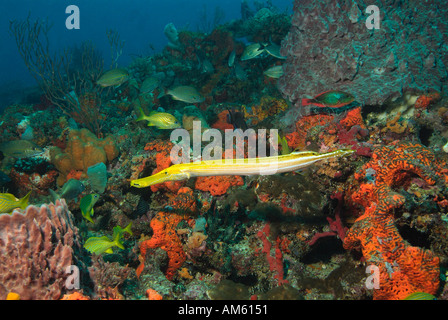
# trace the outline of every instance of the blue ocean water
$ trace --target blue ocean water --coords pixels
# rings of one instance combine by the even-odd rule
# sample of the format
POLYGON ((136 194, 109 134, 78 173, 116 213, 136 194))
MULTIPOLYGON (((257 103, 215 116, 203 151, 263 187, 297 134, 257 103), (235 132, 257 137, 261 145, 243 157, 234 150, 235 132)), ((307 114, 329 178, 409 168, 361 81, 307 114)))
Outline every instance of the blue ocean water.
MULTIPOLYGON (((110 57, 110 48, 106 34, 108 30, 114 30, 118 32, 121 40, 126 41, 123 53, 118 63, 124 66, 128 65, 132 60, 132 55, 150 54, 161 51, 168 42, 163 32, 165 25, 172 22, 180 30, 185 29, 196 32, 204 23, 203 18, 204 9, 208 19, 212 20, 217 9, 223 13, 221 23, 241 18, 241 0, 227 0, 223 1, 213 0, 134 0, 130 1, 118 0, 97 0, 93 1, 85 0, 21 0, 17 1, 5 0, 0 2, 0 40, 2 44, 2 49, 0 53, 0 101, 0 106, 13 102, 16 97, 13 93, 24 87, 32 86, 36 84, 19 55, 14 39, 9 30, 9 21, 14 20, 24 20, 29 15, 31 19, 46 19, 53 24, 50 34, 50 42, 55 52, 64 48, 78 45, 84 41, 92 41, 98 50, 102 52, 106 62, 110 57), (71 5, 76 5, 80 12, 80 29, 68 30, 65 25, 67 17, 66 8, 71 5), (1 93, 6 91, 11 94, 3 95, 3 102, 1 93)), ((279 10, 292 13, 292 0, 274 0, 269 2, 279 10)), ((256 1, 247 1, 253 9, 257 5, 256 1)), ((258 0, 258 5, 264 5, 268 1, 258 0)))

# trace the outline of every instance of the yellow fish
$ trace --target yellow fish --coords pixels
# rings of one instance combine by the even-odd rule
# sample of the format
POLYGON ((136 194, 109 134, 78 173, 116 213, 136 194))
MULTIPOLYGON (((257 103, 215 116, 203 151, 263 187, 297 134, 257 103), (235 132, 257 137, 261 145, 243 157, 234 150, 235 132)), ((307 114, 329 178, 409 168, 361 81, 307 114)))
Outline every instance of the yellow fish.
POLYGON ((300 170, 309 166, 318 161, 348 155, 354 153, 354 150, 346 149, 340 149, 335 151, 320 154, 316 152, 308 151, 294 152, 284 155, 257 158, 237 159, 208 160, 182 164, 175 164, 153 175, 141 179, 131 180, 130 184, 135 187, 142 188, 168 181, 180 181, 194 177, 205 176, 236 175, 241 175, 245 176, 252 175, 270 175, 300 170))
POLYGON ((281 137, 278 133, 278 141, 280 142, 282 149, 282 155, 286 155, 290 153, 289 144, 288 146, 287 140, 285 136, 281 137))
POLYGON ((125 249, 121 240, 124 232, 126 232, 131 235, 132 235, 131 227, 132 223, 131 221, 124 229, 119 226, 113 227, 113 237, 112 235, 113 240, 110 240, 107 236, 97 237, 91 237, 87 239, 83 247, 91 253, 100 254, 105 253, 113 253, 112 248, 113 246, 117 246, 121 249, 125 249))
POLYGON ((126 232, 130 235, 132 236, 133 234, 131 230, 132 222, 130 222, 124 229, 120 226, 117 226, 113 228, 113 238, 119 237, 118 238, 120 239, 123 233, 126 232))
POLYGON ((13 195, 8 193, 0 193, 0 213, 7 213, 11 214, 14 209, 19 208, 24 209, 28 206, 28 202, 31 192, 30 190, 23 198, 19 199, 17 198, 13 195))
POLYGON ((124 245, 120 242, 120 238, 118 237, 113 240, 110 240, 107 236, 103 236, 101 237, 91 237, 87 239, 84 245, 84 248, 91 253, 100 254, 105 253, 109 253, 109 254, 113 253, 112 247, 115 246, 119 247, 120 249, 124 249, 124 245))
POLYGON ((153 112, 148 116, 144 114, 143 110, 139 107, 141 114, 136 120, 137 121, 147 120, 148 122, 148 126, 155 126, 159 129, 173 129, 180 128, 181 126, 180 122, 172 115, 168 113, 158 112, 153 112))
POLYGON ((115 86, 120 85, 125 82, 129 79, 129 73, 124 69, 116 68, 118 69, 113 69, 108 71, 103 74, 97 82, 97 84, 103 87, 115 86))
POLYGON ((94 213, 94 206, 99 199, 99 195, 97 194, 89 194, 82 198, 80 202, 80 207, 81 213, 84 218, 92 223, 94 223, 92 217, 94 213))
POLYGON ((403 299, 404 300, 436 300, 436 297, 431 294, 424 292, 416 292, 412 293, 403 299))

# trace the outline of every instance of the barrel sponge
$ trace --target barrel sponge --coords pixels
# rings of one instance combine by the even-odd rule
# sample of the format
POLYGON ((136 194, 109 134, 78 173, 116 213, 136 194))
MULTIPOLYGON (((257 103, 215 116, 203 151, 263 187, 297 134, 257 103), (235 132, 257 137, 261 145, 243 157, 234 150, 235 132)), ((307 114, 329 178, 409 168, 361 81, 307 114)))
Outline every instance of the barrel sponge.
POLYGON ((74 218, 64 199, 58 199, 55 204, 44 204, 39 207, 31 205, 24 210, 16 209, 10 214, 0 214, 0 300, 5 300, 9 292, 13 292, 19 294, 21 300, 53 300, 61 298, 63 294, 67 292, 66 281, 69 274, 65 270, 72 265, 79 265, 78 254, 82 248, 79 234, 74 222, 74 218))
POLYGON ((86 175, 88 168, 100 162, 105 163, 114 159, 118 156, 119 151, 114 141, 113 136, 109 136, 103 139, 99 139, 91 132, 87 129, 84 128, 79 130, 71 130, 68 135, 66 148, 63 150, 58 147, 53 147, 50 151, 50 157, 52 162, 58 170, 60 174, 57 180, 58 185, 62 185, 68 180, 67 176, 72 170, 79 171, 86 175))

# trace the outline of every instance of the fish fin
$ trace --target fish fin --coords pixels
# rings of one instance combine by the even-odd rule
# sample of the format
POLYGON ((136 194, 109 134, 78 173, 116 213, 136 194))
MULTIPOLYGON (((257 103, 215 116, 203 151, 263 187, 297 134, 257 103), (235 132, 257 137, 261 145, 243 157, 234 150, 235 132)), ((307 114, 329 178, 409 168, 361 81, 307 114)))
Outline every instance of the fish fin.
POLYGON ((282 155, 285 155, 291 153, 290 149, 289 148, 289 144, 288 146, 287 140, 283 135, 283 137, 278 134, 278 139, 282 147, 282 155))
POLYGON ((143 109, 139 106, 138 108, 140 112, 140 116, 135 120, 138 121, 146 120, 146 115, 144 113, 143 109))
POLYGON ((49 192, 51 196, 54 203, 56 203, 57 200, 62 198, 54 191, 55 190, 49 189, 49 192))
POLYGON ((20 200, 20 207, 21 209, 25 209, 28 205, 29 198, 31 194, 32 191, 30 191, 21 199, 20 200))
POLYGON ((90 212, 86 213, 82 212, 82 214, 84 218, 92 223, 94 223, 93 218, 92 220, 93 212, 93 208, 90 212))
POLYGON ((109 249, 105 250, 105 253, 112 254, 113 252, 112 248, 107 248, 109 249))
POLYGON ((159 99, 163 97, 168 94, 168 90, 167 90, 163 88, 161 88, 161 91, 157 97, 157 99, 159 99))
POLYGON ((120 242, 121 234, 114 242, 114 243, 117 247, 121 249, 125 249, 121 241, 120 242))
POLYGON ((301 100, 301 105, 304 106, 311 104, 312 104, 314 99, 304 98, 301 100))
POLYGON ((127 232, 128 234, 132 236, 133 234, 131 230, 132 222, 130 222, 123 230, 123 232, 127 232))

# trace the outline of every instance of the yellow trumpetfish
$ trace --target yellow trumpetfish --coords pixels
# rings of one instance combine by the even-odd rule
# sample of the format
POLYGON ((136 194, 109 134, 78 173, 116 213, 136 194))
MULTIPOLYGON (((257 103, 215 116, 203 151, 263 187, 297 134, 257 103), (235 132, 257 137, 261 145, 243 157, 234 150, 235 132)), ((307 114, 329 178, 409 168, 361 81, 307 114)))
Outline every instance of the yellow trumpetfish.
POLYGON ((236 159, 208 160, 195 162, 184 164, 175 164, 151 176, 130 181, 131 186, 142 188, 169 181, 178 181, 201 176, 238 175, 269 175, 299 170, 309 166, 318 161, 348 155, 354 153, 354 150, 346 149, 340 149, 335 151, 320 154, 316 152, 308 151, 294 152, 284 155, 258 158, 236 159))

